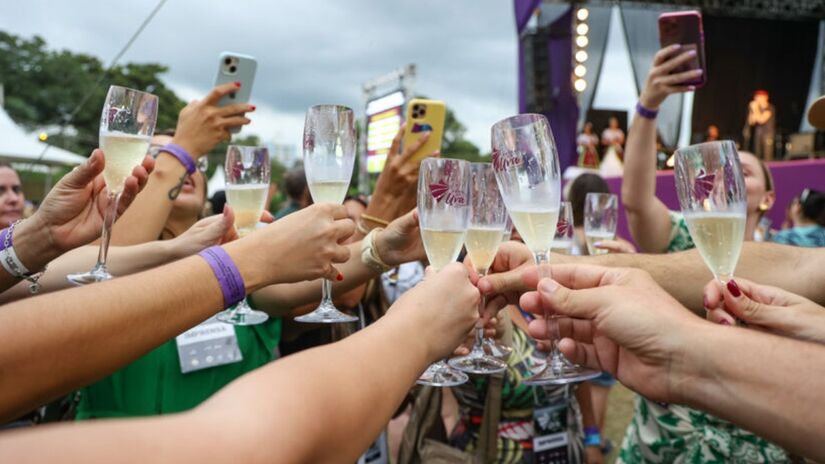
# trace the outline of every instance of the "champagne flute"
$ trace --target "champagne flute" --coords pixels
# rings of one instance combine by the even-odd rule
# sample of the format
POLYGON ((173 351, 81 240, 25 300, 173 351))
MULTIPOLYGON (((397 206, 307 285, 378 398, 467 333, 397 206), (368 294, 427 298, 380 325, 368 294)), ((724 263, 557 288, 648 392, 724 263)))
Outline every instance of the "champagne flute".
MULTIPOLYGON (((521 114, 500 121, 492 127, 492 161, 499 188, 510 213, 513 223, 527 246, 533 253, 541 277, 548 270, 549 253, 556 231, 560 205, 561 189, 561 177, 557 152, 548 121, 544 116, 536 114, 521 114)), ((598 371, 582 368, 571 363, 559 352, 558 345, 560 337, 557 321, 549 312, 545 315, 552 346, 543 369, 524 381, 527 385, 565 384, 587 380, 601 375, 598 371)))
MULTIPOLYGON (((470 167, 471 174, 470 191, 470 222, 465 239, 465 247, 473 266, 480 276, 484 276, 493 262, 499 245, 507 231, 507 211, 497 186, 491 163, 472 163, 470 167)), ((475 343, 469 355, 449 359, 449 365, 463 372, 477 374, 492 374, 504 371, 508 364, 493 355, 486 353, 484 347, 484 319, 485 299, 482 295, 479 308, 479 320, 476 326, 475 343)))
MULTIPOLYGON (((513 351, 512 347, 505 344, 501 344, 496 341, 496 339, 489 337, 485 337, 483 340, 483 346, 486 353, 498 359, 506 362, 513 351)), ((513 225, 511 217, 507 211, 505 225, 503 235, 503 243, 511 240, 513 225)))
POLYGON ((681 209, 696 247, 716 279, 724 284, 732 279, 744 239, 746 218, 747 195, 738 154, 732 141, 717 141, 690 146, 677 150, 675 157, 675 178, 681 209))
MULTIPOLYGON (((264 209, 269 187, 271 165, 268 151, 266 147, 230 145, 227 150, 225 165, 226 184, 225 188, 227 202, 232 207, 235 217, 234 224, 239 236, 243 237, 254 231, 259 222, 264 209)), ((256 325, 264 322, 269 318, 266 313, 252 309, 245 299, 234 306, 223 311, 217 315, 217 320, 236 325, 256 325)))
MULTIPOLYGON (((337 105, 319 105, 310 107, 306 114, 303 140, 304 167, 309 190, 315 203, 331 203, 339 205, 343 203, 352 176, 356 147, 355 119, 353 111, 349 108, 337 105)), ((357 317, 344 314, 335 307, 332 300, 332 288, 330 280, 322 279, 322 299, 318 307, 312 312, 295 318, 297 322, 314 323, 342 323, 359 321, 357 317)))
POLYGON ((97 263, 90 272, 67 275, 67 280, 76 285, 81 285, 108 280, 112 278, 106 267, 107 256, 111 234, 111 228, 116 218, 118 203, 126 180, 131 174, 134 168, 140 165, 147 154, 149 145, 155 128, 158 108, 158 97, 152 94, 118 86, 110 86, 102 111, 99 133, 100 147, 104 153, 105 163, 103 175, 108 192, 109 202, 105 214, 97 263))
POLYGON ((572 204, 567 201, 560 202, 559 219, 556 228, 555 236, 551 245, 551 251, 562 254, 568 255, 572 254, 575 230, 574 226, 572 208, 572 204))
POLYGON ((618 220, 618 198, 615 194, 597 193, 592 192, 587 194, 585 199, 584 222, 584 226, 586 243, 589 255, 598 255, 607 254, 608 250, 598 248, 594 245, 601 241, 614 239, 616 232, 618 220))
MULTIPOLYGON (((418 181, 417 204, 422 240, 430 265, 437 271, 456 260, 462 248, 470 219, 470 165, 467 161, 441 158, 427 158, 421 162, 418 181)), ((455 386, 466 382, 469 378, 466 374, 451 367, 445 361, 441 360, 429 366, 417 381, 418 384, 437 386, 455 386)))

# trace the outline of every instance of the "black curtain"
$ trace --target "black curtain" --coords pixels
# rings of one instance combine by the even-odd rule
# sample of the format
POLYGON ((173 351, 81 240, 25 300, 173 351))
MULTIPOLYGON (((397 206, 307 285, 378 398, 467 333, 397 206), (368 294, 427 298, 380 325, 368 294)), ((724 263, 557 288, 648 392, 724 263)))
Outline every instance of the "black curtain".
POLYGON ((718 126, 722 137, 741 141, 743 128, 747 114, 747 107, 755 90, 764 89, 769 92, 771 102, 776 108, 776 134, 790 134, 798 131, 806 103, 812 70, 817 49, 818 21, 790 21, 734 18, 703 15, 708 83, 696 92, 694 100, 692 128, 694 133, 703 133, 710 124, 718 126))

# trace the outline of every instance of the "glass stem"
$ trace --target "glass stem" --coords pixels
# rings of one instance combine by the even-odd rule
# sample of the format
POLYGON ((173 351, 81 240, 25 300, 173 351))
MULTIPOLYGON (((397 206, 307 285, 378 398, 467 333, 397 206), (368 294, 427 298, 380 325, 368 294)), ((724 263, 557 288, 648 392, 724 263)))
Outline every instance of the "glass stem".
MULTIPOLYGON (((483 343, 485 338, 484 333, 484 311, 486 304, 486 297, 482 294, 479 304, 479 320, 476 327, 474 345, 471 352, 471 356, 479 357, 484 355, 483 343)), ((488 271, 479 269, 478 273, 480 277, 484 277, 488 271)))
POLYGON ((117 210, 120 197, 120 193, 109 193, 108 198, 108 206, 105 212, 104 221, 98 258, 96 269, 105 269, 110 241, 112 227, 117 215, 117 210))
POLYGON ((331 295, 332 295, 332 282, 327 279, 322 279, 322 297, 320 305, 322 307, 329 307, 333 306, 331 295))
MULTIPOLYGON (((545 309, 545 320, 547 327, 547 333, 551 344, 551 348, 547 358, 547 369, 551 369, 555 371, 561 367, 561 354, 559 351, 558 344, 560 337, 559 327, 555 317, 549 309, 545 309)), ((535 257, 539 279, 546 277, 551 277, 549 266, 549 252, 535 252, 535 257)))

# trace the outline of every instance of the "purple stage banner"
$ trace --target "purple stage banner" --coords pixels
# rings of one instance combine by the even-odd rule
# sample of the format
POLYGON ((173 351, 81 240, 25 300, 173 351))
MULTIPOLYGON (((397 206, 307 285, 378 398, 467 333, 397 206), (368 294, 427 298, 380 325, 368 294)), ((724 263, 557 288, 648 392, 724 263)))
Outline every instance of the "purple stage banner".
MULTIPOLYGON (((811 160, 776 162, 768 163, 775 182, 776 201, 773 207, 767 214, 772 221, 772 229, 779 229, 785 218, 785 212, 792 199, 797 196, 806 188, 811 188, 821 191, 825 191, 825 159, 821 160, 811 160)), ((674 179, 674 171, 657 171, 656 194, 671 210, 680 210, 674 179)), ((619 220, 617 236, 633 241, 628 228, 626 215, 620 201, 619 220)), ((612 192, 621 196, 622 177, 606 178, 612 192)))

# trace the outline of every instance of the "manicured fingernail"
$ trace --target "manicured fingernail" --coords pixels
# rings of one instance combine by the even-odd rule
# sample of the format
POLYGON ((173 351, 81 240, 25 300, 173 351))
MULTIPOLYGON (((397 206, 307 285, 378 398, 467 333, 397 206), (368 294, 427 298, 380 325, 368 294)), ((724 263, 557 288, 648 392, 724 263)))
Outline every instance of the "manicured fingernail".
POLYGON ((681 48, 681 44, 673 44, 672 46, 671 44, 671 49, 674 50, 681 48))
POLYGON ((256 107, 255 105, 250 105, 250 107, 249 111, 255 111, 256 107))
POLYGON ((539 289, 546 293, 553 293, 558 287, 558 283, 551 279, 544 279, 540 282, 539 289))
POLYGON ((242 87, 241 86, 241 82, 240 81, 236 81, 235 83, 234 81, 234 85, 238 88, 242 87))
POLYGON ((731 324, 727 319, 723 319, 718 323, 721 325, 730 326, 731 324))
POLYGON ((696 50, 689 50, 687 53, 688 56, 695 56, 697 54, 696 50))
POLYGON ((695 91, 696 89, 696 87, 694 86, 688 86, 688 91, 695 91))
POLYGON ((337 282, 338 281, 342 281, 344 280, 344 276, 340 271, 336 277, 337 282))
POLYGON ((702 75, 704 71, 701 69, 697 69, 692 72, 696 75, 702 75))
POLYGON ((726 285, 728 290, 731 294, 733 297, 737 298, 741 296, 741 291, 740 289, 734 280, 730 280, 726 285))
POLYGON ((707 309, 708 307, 709 309, 709 303, 707 297, 708 296, 703 296, 703 307, 707 309))
POLYGON ((593 243, 594 247, 601 247, 603 244, 603 242, 599 241, 593 243))

